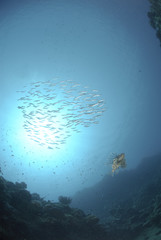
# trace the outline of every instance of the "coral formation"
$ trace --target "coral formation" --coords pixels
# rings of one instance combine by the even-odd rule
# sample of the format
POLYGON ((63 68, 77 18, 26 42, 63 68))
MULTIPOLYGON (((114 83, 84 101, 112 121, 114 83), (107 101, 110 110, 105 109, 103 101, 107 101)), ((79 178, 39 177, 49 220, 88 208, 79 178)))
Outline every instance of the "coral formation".
POLYGON ((7 240, 23 240, 21 239, 30 240, 99 240, 107 240, 107 234, 103 225, 99 223, 99 219, 97 217, 90 215, 86 215, 82 210, 75 208, 68 207, 71 202, 71 198, 65 197, 59 197, 59 202, 55 203, 50 201, 46 201, 42 198, 36 193, 31 194, 30 192, 26 190, 27 186, 24 182, 20 183, 14 183, 7 181, 1 176, 0 179, 0 239, 7 240))
POLYGON ((160 240, 161 238, 161 158, 161 154, 153 157, 144 159, 136 169, 119 172, 115 177, 107 176, 99 183, 95 186, 78 193, 72 197, 72 204, 70 197, 59 196, 59 202, 54 203, 50 201, 46 201, 36 193, 31 193, 26 190, 27 186, 25 183, 14 183, 7 181, 1 176, 0 179, 0 239, 7 240, 20 240, 24 239, 29 240, 115 240, 134 240, 147 239, 160 240), (70 202, 72 207, 69 206, 70 202))
POLYGON ((59 199, 58 197, 59 202, 63 204, 68 205, 72 202, 72 199, 69 197, 63 196, 59 196, 59 199))
POLYGON ((151 26, 156 30, 156 34, 158 38, 160 41, 160 47, 161 45, 161 0, 149 0, 150 4, 150 11, 148 13, 148 18, 149 16, 151 26))

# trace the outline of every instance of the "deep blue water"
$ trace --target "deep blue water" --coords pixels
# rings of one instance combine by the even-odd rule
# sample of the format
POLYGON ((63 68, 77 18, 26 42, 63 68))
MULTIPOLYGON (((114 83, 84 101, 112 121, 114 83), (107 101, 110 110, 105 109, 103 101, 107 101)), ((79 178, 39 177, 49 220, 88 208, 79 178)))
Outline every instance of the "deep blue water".
MULTIPOLYGON (((72 195, 83 188, 91 186, 102 179, 106 175, 111 173, 111 165, 108 164, 111 153, 125 153, 127 164, 127 169, 135 168, 143 158, 159 153, 161 148, 161 131, 160 127, 161 119, 161 79, 161 50, 154 29, 150 26, 147 14, 150 3, 146 0, 139 1, 129 0, 98 1, 94 0, 44 1, 30 1, 1 1, 0 10, 0 145, 0 159, 3 176, 12 181, 25 181, 30 191, 39 193, 48 199, 56 200, 59 195, 72 195), (99 119, 99 124, 93 124, 88 128, 80 126, 81 133, 72 132, 65 144, 60 144, 60 148, 49 149, 38 145, 27 136, 23 126, 24 122, 23 114, 18 108, 19 95, 16 91, 23 90, 24 86, 34 82, 53 81, 56 77, 58 83, 70 79, 90 89, 96 89, 101 95, 101 99, 105 100, 106 110, 99 119)), ((58 89, 54 89, 55 94, 58 89)))

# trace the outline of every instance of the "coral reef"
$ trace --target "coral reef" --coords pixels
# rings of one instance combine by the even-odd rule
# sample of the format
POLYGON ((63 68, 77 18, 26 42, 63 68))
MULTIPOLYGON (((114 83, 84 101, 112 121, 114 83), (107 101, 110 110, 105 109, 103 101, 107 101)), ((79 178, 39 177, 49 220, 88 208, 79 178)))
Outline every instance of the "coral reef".
POLYGON ((151 26, 156 30, 156 34, 158 38, 160 41, 160 47, 161 45, 161 0, 149 0, 150 4, 150 11, 148 13, 148 18, 149 16, 151 26))
POLYGON ((156 156, 145 158, 136 169, 122 171, 113 177, 109 175, 104 177, 104 179, 91 188, 81 191, 71 198, 63 196, 59 196, 59 202, 46 201, 36 193, 31 193, 26 190, 27 186, 24 182, 20 183, 14 183, 7 181, 1 176, 0 179, 0 240, 61 240, 151 240, 161 240, 161 154, 156 156))
POLYGON ((36 193, 31 194, 30 192, 26 190, 27 186, 24 182, 20 183, 14 183, 7 181, 1 176, 0 179, 0 239, 7 240, 45 240, 43 239, 50 240, 108 240, 107 234, 103 225, 99 223, 99 219, 94 216, 85 214, 82 210, 75 208, 68 207, 71 202, 71 199, 67 197, 59 197, 59 202, 55 203, 50 201, 46 201, 42 198, 36 193))

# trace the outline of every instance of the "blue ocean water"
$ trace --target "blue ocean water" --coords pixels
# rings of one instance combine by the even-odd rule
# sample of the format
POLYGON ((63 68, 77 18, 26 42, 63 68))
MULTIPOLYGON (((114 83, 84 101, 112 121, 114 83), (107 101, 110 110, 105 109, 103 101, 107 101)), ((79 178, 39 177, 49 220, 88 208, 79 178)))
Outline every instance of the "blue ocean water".
MULTIPOLYGON (((13 181, 23 181, 27 183, 28 189, 32 192, 37 192, 47 199, 56 200, 59 195, 72 195, 76 192, 87 187, 92 186, 112 171, 109 162, 109 156, 113 153, 125 153, 127 164, 127 169, 132 169, 138 166, 142 158, 159 153, 161 148, 161 136, 160 132, 161 112, 160 106, 161 98, 161 83, 160 79, 161 71, 160 65, 161 59, 161 51, 158 40, 155 35, 155 31, 151 28, 147 14, 149 7, 149 2, 145 0, 139 1, 114 0, 88 1, 73 0, 65 1, 36 1, 1 1, 0 12, 0 121, 0 158, 3 175, 6 179, 13 181), (18 107, 20 97, 18 91, 23 91, 24 87, 36 82, 56 81, 58 85, 65 81, 69 86, 69 79, 90 89, 87 95, 93 90, 97 90, 104 101, 106 110, 101 116, 98 124, 93 124, 89 127, 78 126, 79 133, 72 131, 64 144, 60 144, 59 148, 49 149, 45 146, 40 146, 27 135, 24 126, 24 116, 18 107)), ((74 92, 72 97, 79 97, 78 92, 74 92)), ((58 94, 57 88, 53 88, 53 92, 58 94)), ((64 114, 62 109, 59 115, 64 114)), ((67 126, 63 131, 69 130, 67 126)))

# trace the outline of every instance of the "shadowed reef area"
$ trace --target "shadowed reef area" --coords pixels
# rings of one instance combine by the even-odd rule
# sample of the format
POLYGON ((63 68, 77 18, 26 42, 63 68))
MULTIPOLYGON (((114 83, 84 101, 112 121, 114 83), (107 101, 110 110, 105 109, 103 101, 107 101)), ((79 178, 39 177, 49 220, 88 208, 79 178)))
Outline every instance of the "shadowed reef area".
POLYGON ((43 200, 37 193, 32 194, 26 190, 26 185, 24 182, 20 183, 14 183, 7 181, 1 176, 0 179, 0 240, 45 240, 43 239, 50 240, 84 240, 88 239, 93 240, 107 240, 107 235, 103 226, 104 225, 99 224, 99 219, 92 215, 86 215, 82 210, 75 208, 71 208, 69 205, 72 199, 65 197, 60 196, 59 202, 55 203, 48 201, 43 200))
POLYGON ((122 171, 114 176, 107 175, 98 183, 94 186, 79 192, 72 198, 60 196, 58 202, 46 201, 36 193, 30 193, 27 189, 26 183, 13 183, 6 180, 1 176, 0 179, 0 240, 45 240, 134 240, 161 240, 161 154, 143 159, 140 164, 136 169, 122 171))
POLYGON ((150 11, 148 13, 148 18, 149 16, 151 26, 156 30, 156 35, 157 37, 160 41, 160 47, 161 45, 161 0, 149 0, 150 4, 150 11))
POLYGON ((77 206, 87 213, 90 213, 100 218, 101 222, 105 224, 108 238, 106 239, 115 240, 161 240, 161 154, 143 159, 136 169, 121 171, 113 177, 109 175, 105 176, 103 180, 91 188, 85 189, 77 193, 73 198, 72 205, 73 207, 77 206))

